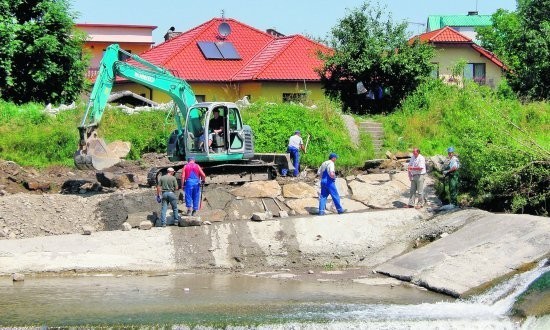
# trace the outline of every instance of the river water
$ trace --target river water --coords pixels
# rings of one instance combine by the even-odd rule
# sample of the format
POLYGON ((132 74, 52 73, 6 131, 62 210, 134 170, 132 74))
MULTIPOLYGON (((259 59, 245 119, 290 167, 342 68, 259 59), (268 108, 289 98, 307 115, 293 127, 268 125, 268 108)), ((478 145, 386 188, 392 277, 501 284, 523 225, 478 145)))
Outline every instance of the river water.
POLYGON ((467 300, 456 300, 446 296, 406 285, 368 285, 349 281, 326 282, 285 279, 241 274, 195 274, 179 273, 162 276, 119 276, 29 277, 23 282, 12 282, 7 278, 0 279, 0 327, 30 326, 51 327, 63 326, 92 327, 151 327, 208 329, 400 329, 521 329, 520 321, 506 316, 515 299, 529 284, 548 269, 541 263, 540 267, 516 276, 482 294, 467 300))

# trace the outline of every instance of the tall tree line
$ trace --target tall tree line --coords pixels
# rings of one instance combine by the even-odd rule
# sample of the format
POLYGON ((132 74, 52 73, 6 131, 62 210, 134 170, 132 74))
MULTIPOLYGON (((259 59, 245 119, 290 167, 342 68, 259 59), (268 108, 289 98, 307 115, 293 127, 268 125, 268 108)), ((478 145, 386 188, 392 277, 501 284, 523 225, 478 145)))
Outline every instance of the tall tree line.
POLYGON ((493 26, 478 29, 478 36, 483 46, 493 52, 504 61, 508 68, 506 76, 510 87, 522 98, 528 100, 550 100, 550 0, 518 0, 517 10, 512 12, 500 9, 492 16, 493 26))

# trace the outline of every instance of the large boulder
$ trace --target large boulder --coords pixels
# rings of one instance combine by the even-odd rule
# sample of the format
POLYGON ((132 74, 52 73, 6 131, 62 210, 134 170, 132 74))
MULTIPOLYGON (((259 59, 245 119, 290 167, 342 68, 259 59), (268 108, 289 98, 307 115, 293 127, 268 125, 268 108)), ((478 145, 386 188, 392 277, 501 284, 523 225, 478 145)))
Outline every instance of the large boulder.
POLYGON ((349 196, 349 189, 346 180, 342 178, 336 178, 335 185, 336 183, 337 190, 339 194, 341 197, 348 196, 349 196))
POLYGON ((288 207, 296 212, 296 214, 303 215, 318 213, 319 198, 309 198, 293 199, 289 199, 285 202, 288 207))
POLYGON ((230 220, 249 220, 252 214, 256 212, 265 212, 264 207, 260 199, 256 198, 251 198, 247 199, 235 199, 229 203, 225 211, 227 212, 227 218, 230 220))
POLYGON ((311 186, 304 182, 295 182, 283 185, 282 190, 283 197, 288 198, 303 198, 314 197, 314 198, 318 196, 318 192, 316 188, 311 186))
POLYGON ((380 183, 379 181, 373 181, 369 183, 365 183, 355 180, 349 184, 352 191, 352 198, 374 208, 385 208, 394 207, 393 203, 403 198, 403 194, 407 191, 407 187, 399 181, 389 181, 380 183))
POLYGON ((234 196, 251 198, 270 197, 274 198, 281 194, 281 188, 277 181, 273 180, 267 181, 261 181, 249 182, 238 188, 232 190, 231 192, 234 196))
POLYGON ((223 210, 227 205, 227 204, 235 197, 225 190, 221 188, 216 188, 212 190, 205 190, 203 193, 205 198, 209 205, 211 209, 219 209, 223 210))
POLYGON ((108 172, 96 172, 96 178, 101 184, 104 187, 131 189, 132 188, 138 188, 138 184, 134 175, 130 173, 121 173, 123 174, 108 172))

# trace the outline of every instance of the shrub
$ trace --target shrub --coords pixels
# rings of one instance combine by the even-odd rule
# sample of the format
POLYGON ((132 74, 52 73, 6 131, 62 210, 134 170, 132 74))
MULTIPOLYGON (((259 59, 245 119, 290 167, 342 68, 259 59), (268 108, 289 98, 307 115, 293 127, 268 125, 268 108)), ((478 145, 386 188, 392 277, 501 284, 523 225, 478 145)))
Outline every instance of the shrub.
POLYGON ((500 91, 495 92, 485 86, 470 83, 461 88, 445 85, 438 81, 432 81, 423 85, 402 104, 402 108, 394 114, 380 118, 384 123, 386 138, 384 146, 400 150, 418 145, 425 155, 445 154, 446 147, 453 145, 458 152, 462 167, 460 172, 462 192, 467 194, 462 197, 473 201, 474 205, 491 210, 518 212, 525 212, 547 215, 549 168, 548 169, 550 140, 547 133, 550 127, 550 104, 542 102, 523 104, 508 95, 502 97, 500 91))
POLYGON ((252 127, 255 139, 256 152, 263 153, 277 153, 286 152, 289 137, 293 134, 295 130, 300 130, 305 144, 309 134, 310 138, 306 154, 302 154, 301 160, 303 164, 315 168, 328 158, 329 153, 336 152, 339 156, 338 165, 343 167, 360 166, 364 161, 373 157, 374 153, 370 138, 366 135, 360 136, 360 144, 358 148, 353 145, 341 116, 334 105, 330 103, 322 104, 315 109, 293 104, 277 104, 262 102, 257 102, 242 111, 244 122, 252 127))
MULTIPOLYGON (((297 105, 287 104, 281 105, 259 102, 242 111, 245 123, 253 128, 257 152, 281 153, 286 151, 288 139, 296 129, 302 130, 304 141, 310 136, 307 153, 302 158, 304 165, 316 168, 325 160, 330 152, 337 152, 340 156, 338 168, 356 166, 373 156, 373 148, 368 136, 361 136, 360 147, 355 147, 350 140, 348 132, 335 106, 328 103, 316 109, 312 109, 297 105)), ((72 166, 74 153, 78 145, 78 127, 84 112, 83 106, 51 116, 43 112, 43 106, 32 104, 17 106, 11 103, 0 102, 0 158, 14 161, 24 166, 44 167, 51 165, 63 165, 72 166)), ((128 159, 139 159, 143 153, 152 152, 165 153, 169 134, 175 129, 175 124, 165 111, 151 111, 128 115, 118 109, 106 108, 99 128, 99 134, 107 143, 117 140, 129 141, 132 145, 128 159)))

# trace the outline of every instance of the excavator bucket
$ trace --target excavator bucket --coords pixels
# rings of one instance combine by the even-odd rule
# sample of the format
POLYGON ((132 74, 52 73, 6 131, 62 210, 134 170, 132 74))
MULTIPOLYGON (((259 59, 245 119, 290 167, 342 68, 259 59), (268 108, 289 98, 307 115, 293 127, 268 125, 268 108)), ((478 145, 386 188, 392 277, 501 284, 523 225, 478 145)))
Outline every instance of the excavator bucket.
POLYGON ((85 145, 79 148, 75 154, 74 157, 75 166, 80 169, 89 169, 102 170, 112 166, 120 162, 122 158, 126 157, 130 150, 130 143, 123 141, 115 141, 107 145, 103 139, 96 137, 88 138, 85 145))

